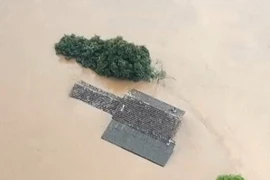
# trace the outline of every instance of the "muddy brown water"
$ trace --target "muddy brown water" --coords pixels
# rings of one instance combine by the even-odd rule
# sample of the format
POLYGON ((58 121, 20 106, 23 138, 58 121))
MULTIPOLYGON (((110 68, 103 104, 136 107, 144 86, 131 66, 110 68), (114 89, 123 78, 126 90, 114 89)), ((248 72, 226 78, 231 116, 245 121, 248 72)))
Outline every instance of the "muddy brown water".
POLYGON ((0 180, 7 180, 57 180, 61 179, 70 180, 79 179, 104 180, 108 179, 127 180, 177 180, 181 179, 200 180, 214 179, 219 173, 242 173, 248 180, 269 180, 270 153, 270 92, 269 80, 270 76, 270 30, 269 11, 270 1, 263 0, 259 2, 250 0, 225 1, 221 0, 150 0, 146 1, 140 0, 56 0, 0 0, 0 79, 1 85, 0 118, 0 180), (166 167, 162 168, 99 139, 109 122, 110 116, 81 102, 68 98, 69 89, 79 79, 120 95, 132 88, 136 88, 186 110, 185 119, 176 138, 177 144, 173 155, 166 167), (105 38, 121 35, 127 40, 146 45, 150 49, 153 59, 160 59, 170 78, 158 84, 121 82, 99 77, 90 71, 81 68, 75 63, 67 63, 55 55, 53 45, 65 33, 74 33, 88 37, 98 34, 105 38))

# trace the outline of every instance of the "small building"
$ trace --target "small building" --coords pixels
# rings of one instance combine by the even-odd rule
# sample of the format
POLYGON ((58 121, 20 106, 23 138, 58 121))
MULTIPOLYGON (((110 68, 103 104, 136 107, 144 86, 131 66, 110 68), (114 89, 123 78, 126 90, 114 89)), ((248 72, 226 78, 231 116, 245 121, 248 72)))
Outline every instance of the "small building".
POLYGON ((81 100, 112 115, 112 119, 110 123, 101 138, 124 149, 129 151, 153 162, 161 166, 165 166, 173 151, 175 144, 173 138, 176 133, 181 122, 181 118, 186 112, 134 89, 130 91, 122 98, 85 83, 82 81, 75 84, 70 93, 70 97, 81 100))

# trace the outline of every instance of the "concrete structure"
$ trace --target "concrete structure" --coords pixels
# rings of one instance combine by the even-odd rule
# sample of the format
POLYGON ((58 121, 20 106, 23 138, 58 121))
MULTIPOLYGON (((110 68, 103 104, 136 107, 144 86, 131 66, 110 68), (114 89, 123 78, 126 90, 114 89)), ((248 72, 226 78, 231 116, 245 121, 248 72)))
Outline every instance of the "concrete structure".
POLYGON ((175 143, 171 143, 167 144, 157 140, 147 135, 124 124, 118 122, 114 120, 112 120, 108 126, 106 130, 102 136, 102 140, 103 139, 124 149, 129 151, 164 167, 173 152, 173 149, 175 145, 175 143))
POLYGON ((185 112, 177 108, 141 92, 136 90, 131 90, 122 98, 119 97, 87 84, 82 81, 76 84, 75 84, 70 93, 70 97, 81 100, 95 107, 111 114, 112 116, 112 120, 102 136, 103 139, 109 142, 149 160, 161 166, 165 166, 174 149, 175 143, 173 138, 181 122, 181 118, 185 112))

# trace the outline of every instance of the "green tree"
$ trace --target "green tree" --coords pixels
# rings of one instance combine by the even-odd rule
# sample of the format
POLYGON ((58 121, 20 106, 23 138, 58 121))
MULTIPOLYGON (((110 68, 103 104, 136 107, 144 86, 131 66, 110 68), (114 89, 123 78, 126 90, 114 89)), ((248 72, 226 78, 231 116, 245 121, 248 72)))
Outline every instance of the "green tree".
POLYGON ((77 36, 73 34, 71 35, 66 35, 61 38, 59 42, 55 44, 56 54, 64 56, 67 60, 74 59, 85 68, 90 68, 98 74, 102 76, 113 77, 120 79, 125 79, 134 81, 138 81, 143 80, 148 81, 152 79, 160 79, 164 78, 166 74, 163 70, 159 71, 151 66, 151 61, 150 54, 148 50, 145 46, 139 46, 129 42, 125 41, 122 37, 118 36, 118 37, 106 40, 102 40, 99 36, 95 36, 90 39, 87 39, 81 36, 77 36))
POLYGON ((218 176, 216 180, 246 180, 240 175, 234 175, 230 174, 228 175, 222 175, 218 176))

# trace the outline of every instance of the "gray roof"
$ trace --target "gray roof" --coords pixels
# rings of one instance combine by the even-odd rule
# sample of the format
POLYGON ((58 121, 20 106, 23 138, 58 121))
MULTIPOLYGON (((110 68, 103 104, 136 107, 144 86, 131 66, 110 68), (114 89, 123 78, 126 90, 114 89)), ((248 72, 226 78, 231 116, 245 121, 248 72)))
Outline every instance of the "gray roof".
POLYGON ((100 89, 86 83, 82 81, 80 81, 74 85, 69 95, 73 98, 78 99, 82 101, 87 103, 92 106, 102 110, 110 114, 114 114, 118 107, 120 102, 120 97, 114 95, 110 93, 104 91, 100 89))
POLYGON ((158 110, 164 111, 172 115, 179 116, 177 117, 182 117, 185 113, 185 111, 181 110, 180 109, 168 104, 165 102, 159 100, 153 97, 142 92, 138 91, 134 89, 133 89, 127 93, 128 96, 133 97, 136 99, 144 102, 147 103, 155 108, 160 109, 158 110))
POLYGON ((82 81, 80 81, 74 85, 70 93, 70 97, 81 100, 112 115, 112 120, 111 122, 102 136, 103 139, 125 149, 149 160, 164 167, 173 151, 175 144, 172 139, 178 129, 181 119, 185 112, 177 108, 134 89, 130 91, 122 98, 119 97, 88 84, 82 81))
POLYGON ((149 105, 148 103, 138 100, 131 96, 127 95, 121 101, 121 106, 118 111, 116 111, 112 118, 114 120, 122 123, 128 126, 148 135, 162 142, 167 143, 172 139, 175 133, 180 122, 179 118, 171 114, 161 110, 149 105))
POLYGON ((126 150, 127 150, 161 166, 165 166, 170 157, 173 152, 174 147, 175 145, 174 143, 166 144, 161 142, 130 127, 116 121, 112 120, 110 123, 101 138, 126 150))

